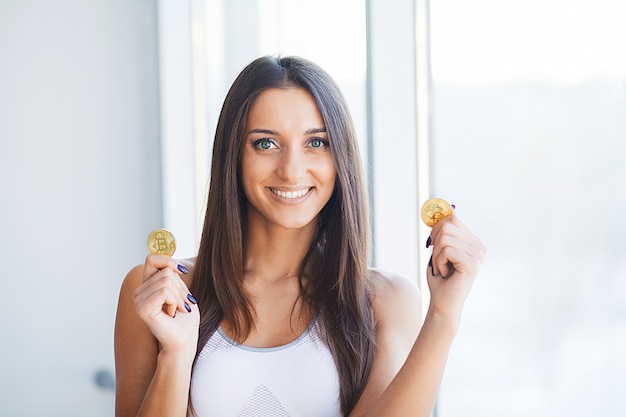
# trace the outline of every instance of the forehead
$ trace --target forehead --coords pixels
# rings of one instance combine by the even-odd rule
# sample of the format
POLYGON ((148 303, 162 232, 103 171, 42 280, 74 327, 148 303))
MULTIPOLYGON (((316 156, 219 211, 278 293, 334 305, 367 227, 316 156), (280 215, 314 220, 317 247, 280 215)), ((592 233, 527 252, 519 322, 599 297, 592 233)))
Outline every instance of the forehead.
POLYGON ((290 87, 288 88, 273 88, 263 91, 254 102, 248 114, 247 121, 248 128, 253 127, 259 127, 259 125, 271 125, 275 127, 292 128, 299 128, 304 127, 308 129, 312 127, 323 127, 323 120, 315 99, 310 92, 305 89, 298 87, 290 87))

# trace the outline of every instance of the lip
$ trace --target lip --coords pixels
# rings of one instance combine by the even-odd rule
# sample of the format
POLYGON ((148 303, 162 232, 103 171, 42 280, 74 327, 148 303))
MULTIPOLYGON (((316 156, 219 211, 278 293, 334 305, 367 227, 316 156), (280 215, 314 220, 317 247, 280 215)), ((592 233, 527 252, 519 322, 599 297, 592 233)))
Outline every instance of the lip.
POLYGON ((315 187, 307 187, 293 188, 287 189, 281 188, 267 187, 268 190, 273 198, 281 202, 286 203, 292 204, 300 202, 308 198, 312 193, 315 187))

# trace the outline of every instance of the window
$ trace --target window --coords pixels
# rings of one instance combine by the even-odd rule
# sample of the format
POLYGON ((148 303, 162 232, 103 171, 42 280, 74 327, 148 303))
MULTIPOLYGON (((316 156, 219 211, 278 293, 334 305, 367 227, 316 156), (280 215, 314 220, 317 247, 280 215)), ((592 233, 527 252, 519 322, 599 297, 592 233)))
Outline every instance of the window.
POLYGON ((349 104, 361 144, 363 160, 367 162, 366 101, 365 95, 366 63, 365 2, 360 0, 333 1, 245 0, 193 0, 189 2, 159 2, 161 48, 160 53, 162 104, 162 132, 164 163, 164 209, 166 226, 176 230, 181 254, 192 256, 197 250, 201 229, 202 212, 207 191, 211 147, 219 113, 228 89, 242 68, 260 55, 298 55, 314 61, 328 71, 340 86, 349 104), (187 187, 180 190, 179 184, 183 184, 187 187), (191 31, 191 46, 188 40, 191 31))
POLYGON ((490 247, 487 261, 466 306, 464 321, 451 353, 439 400, 439 417, 562 416, 579 417, 595 415, 618 416, 626 412, 626 273, 626 223, 621 215, 626 209, 626 166, 621 161, 626 155, 626 25, 626 6, 619 0, 592 3, 579 1, 471 2, 450 0, 431 2, 431 23, 433 87, 433 189, 454 199, 458 211, 490 247))
POLYGON ((198 243, 209 168, 210 148, 222 102, 233 80, 244 66, 260 55, 299 55, 312 60, 327 70, 339 84, 346 97, 353 116, 370 185, 377 190, 371 194, 373 205, 376 265, 417 280, 417 203, 415 133, 415 86, 414 9, 412 0, 399 0, 390 9, 384 0, 309 1, 271 0, 194 0, 188 3, 160 2, 161 49, 163 122, 165 225, 177 231, 181 255, 193 256, 198 243), (188 41, 190 26, 192 37, 192 47, 188 41), (182 207, 194 201, 195 207, 182 207), (175 184, 185 184, 183 191, 175 184), (183 120, 184 127, 175 129, 183 120))
MULTIPOLYGON (((626 151, 626 5, 618 0, 604 0, 595 3, 538 1, 510 2, 445 0, 434 2, 423 0, 369 1, 192 0, 180 19, 189 19, 194 41, 187 60, 168 59, 167 49, 160 52, 162 67, 186 64, 181 73, 193 74, 192 82, 178 87, 193 97, 193 116, 183 145, 194 164, 177 169, 195 184, 198 220, 205 194, 211 138, 226 90, 243 66, 261 54, 303 55, 327 69, 346 93, 356 124, 371 183, 375 229, 376 265, 415 279, 422 268, 413 256, 424 246, 418 239, 417 160, 416 134, 420 115, 428 120, 428 106, 416 105, 416 68, 420 74, 420 54, 415 47, 426 25, 430 28, 432 65, 432 119, 430 158, 432 195, 441 195, 454 202, 461 217, 484 239, 490 250, 486 263, 466 306, 464 320, 449 360, 437 410, 438 417, 475 416, 619 416, 626 410, 626 355, 626 260, 626 223, 620 214, 626 209, 624 156, 626 151), (424 6, 430 6, 430 20, 415 20, 424 6)), ((200 229, 196 218, 185 226, 197 240, 200 229)), ((188 208, 169 217, 166 203, 166 219, 188 219, 188 208)), ((160 24, 161 31, 176 30, 180 25, 160 24)), ((171 10, 161 10, 161 19, 174 19, 171 10)), ((169 129, 162 130, 167 147, 169 129)), ((185 200, 175 193, 169 199, 185 200)))

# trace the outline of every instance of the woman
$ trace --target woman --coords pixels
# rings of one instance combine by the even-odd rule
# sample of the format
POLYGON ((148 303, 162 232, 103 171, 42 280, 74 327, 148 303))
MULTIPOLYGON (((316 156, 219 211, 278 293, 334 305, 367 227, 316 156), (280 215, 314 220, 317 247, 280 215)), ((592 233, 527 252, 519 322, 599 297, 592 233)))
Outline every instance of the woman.
POLYGON ((162 255, 148 255, 144 264, 132 269, 122 285, 116 323, 117 416, 332 416, 429 416, 433 408, 449 350, 459 322, 462 306, 484 257, 485 247, 454 214, 435 225, 426 246, 434 245, 428 274, 431 302, 422 326, 419 291, 409 280, 368 268, 369 213, 357 143, 348 109, 338 87, 322 69, 304 59, 263 57, 249 64, 235 81, 226 98, 216 132, 205 223, 197 259, 178 261, 162 255))

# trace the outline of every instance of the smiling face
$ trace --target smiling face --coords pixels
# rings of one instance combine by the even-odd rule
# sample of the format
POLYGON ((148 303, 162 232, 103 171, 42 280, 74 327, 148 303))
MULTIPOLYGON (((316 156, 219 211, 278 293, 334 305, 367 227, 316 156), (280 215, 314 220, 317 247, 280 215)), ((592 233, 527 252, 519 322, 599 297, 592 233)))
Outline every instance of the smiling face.
POLYGON ((312 95, 303 88, 271 88, 261 93, 252 106, 247 118, 242 157, 241 176, 244 192, 248 202, 248 220, 251 225, 255 222, 264 222, 265 226, 274 226, 288 229, 301 228, 314 225, 314 221, 333 193, 335 183, 336 173, 328 137, 321 114, 312 95))

